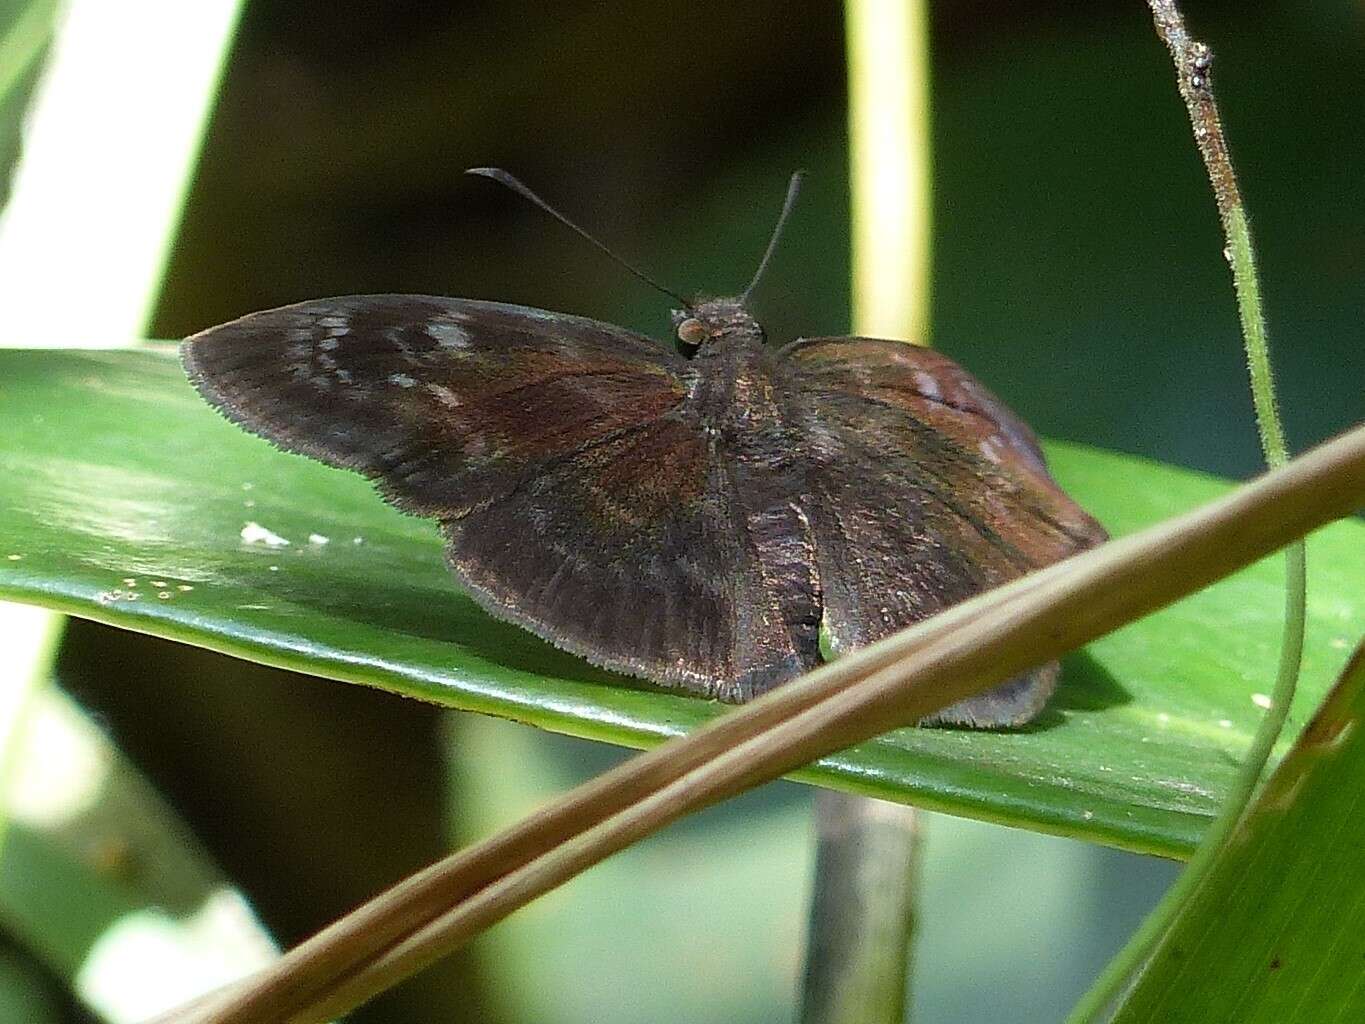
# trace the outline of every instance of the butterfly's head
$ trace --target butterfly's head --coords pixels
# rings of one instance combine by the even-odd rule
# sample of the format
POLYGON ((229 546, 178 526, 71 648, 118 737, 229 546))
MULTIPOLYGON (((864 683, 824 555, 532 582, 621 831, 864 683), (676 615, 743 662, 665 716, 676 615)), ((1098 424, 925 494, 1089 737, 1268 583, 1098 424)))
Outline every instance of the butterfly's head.
POLYGON ((764 340, 764 332, 761 326, 745 307, 740 298, 700 299, 688 309, 672 311, 673 324, 678 341, 690 352, 706 346, 714 346, 742 340, 761 345, 764 340))

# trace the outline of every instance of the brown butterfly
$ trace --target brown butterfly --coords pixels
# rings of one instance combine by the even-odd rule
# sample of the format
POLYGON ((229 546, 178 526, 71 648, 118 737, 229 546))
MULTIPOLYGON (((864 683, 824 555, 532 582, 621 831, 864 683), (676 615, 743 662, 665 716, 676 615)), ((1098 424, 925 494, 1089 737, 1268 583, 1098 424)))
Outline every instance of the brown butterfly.
MULTIPOLYGON (((945 356, 903 342, 853 337, 807 338, 774 349, 745 306, 753 284, 738 298, 698 300, 673 313, 676 348, 608 323, 516 305, 429 296, 379 295, 321 299, 256 313, 194 335, 182 344, 183 365, 200 393, 231 420, 281 448, 362 473, 400 510, 439 521, 452 573, 481 606, 598 665, 708 697, 743 702, 819 664, 822 628, 836 653, 863 646, 963 599, 1103 541, 1106 533, 1050 478, 1033 432, 980 383, 945 356)), ((1021 724, 1037 714, 1056 685, 1054 663, 941 711, 929 721, 987 727, 1021 724)), ((485 172, 535 199, 503 172, 485 172)))

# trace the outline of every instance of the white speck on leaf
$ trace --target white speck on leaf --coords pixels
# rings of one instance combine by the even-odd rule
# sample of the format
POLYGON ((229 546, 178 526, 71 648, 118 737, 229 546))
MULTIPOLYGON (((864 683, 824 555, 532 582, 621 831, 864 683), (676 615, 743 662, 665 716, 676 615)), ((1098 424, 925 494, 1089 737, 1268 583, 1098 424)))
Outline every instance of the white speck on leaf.
POLYGON ((1253 693, 1250 698, 1252 703, 1258 707, 1264 709, 1270 709, 1273 703, 1269 695, 1262 693, 1253 693))
POLYGON ((320 546, 328 544, 330 540, 327 536, 316 533, 311 533, 308 538, 309 543, 316 546, 320 546))
POLYGON ((253 521, 248 521, 240 532, 242 542, 249 544, 262 544, 272 548, 288 546, 291 542, 253 521))

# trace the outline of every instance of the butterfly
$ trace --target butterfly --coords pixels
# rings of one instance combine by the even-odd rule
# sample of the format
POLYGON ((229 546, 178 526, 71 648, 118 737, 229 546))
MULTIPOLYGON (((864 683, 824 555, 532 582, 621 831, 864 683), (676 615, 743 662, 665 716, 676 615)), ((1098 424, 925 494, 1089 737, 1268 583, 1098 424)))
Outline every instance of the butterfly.
MULTIPOLYGON (((864 646, 972 595, 1102 542, 1107 534, 1052 479, 1031 429, 971 375, 940 353, 899 341, 857 337, 811 337, 772 347, 746 304, 753 282, 739 298, 698 299, 673 312, 674 346, 598 320, 498 302, 416 295, 359 295, 308 301, 252 314, 194 335, 181 345, 184 368, 201 395, 233 422, 283 449, 366 475, 397 509, 439 522, 448 566, 461 586, 486 610, 602 667, 721 701, 744 702, 818 665, 823 638, 836 654, 864 646)), ((1056 685, 1055 662, 943 710, 924 722, 1001 728, 1036 717, 1056 685)))

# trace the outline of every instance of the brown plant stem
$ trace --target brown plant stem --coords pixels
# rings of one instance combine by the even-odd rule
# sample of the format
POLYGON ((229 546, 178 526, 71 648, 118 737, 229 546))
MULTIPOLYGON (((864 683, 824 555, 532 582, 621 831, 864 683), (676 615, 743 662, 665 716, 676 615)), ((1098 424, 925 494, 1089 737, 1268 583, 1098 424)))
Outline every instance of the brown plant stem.
POLYGON ((1178 89, 1186 107, 1195 140, 1213 190, 1219 216, 1228 243, 1224 253, 1232 269, 1239 314, 1246 345, 1254 401, 1263 448, 1268 464, 1275 467, 1287 459, 1287 448, 1279 418, 1269 366, 1267 333, 1261 302, 1248 221, 1227 146, 1212 87, 1212 53, 1207 44, 1191 39, 1175 0, 1148 0, 1158 36, 1168 49, 1175 66, 1178 89))
POLYGON ((292 951, 270 968, 211 1002, 206 1012, 175 1013, 162 1020, 240 1024, 327 1019, 351 1008, 466 941, 513 910, 669 822, 832 752, 918 718, 1059 655, 1200 588, 1365 503, 1365 427, 1359 427, 1208 505, 991 591, 803 677, 705 727, 623 764, 513 827, 408 879, 292 951))

